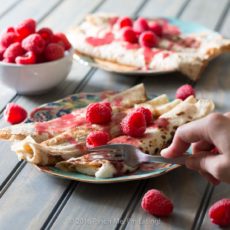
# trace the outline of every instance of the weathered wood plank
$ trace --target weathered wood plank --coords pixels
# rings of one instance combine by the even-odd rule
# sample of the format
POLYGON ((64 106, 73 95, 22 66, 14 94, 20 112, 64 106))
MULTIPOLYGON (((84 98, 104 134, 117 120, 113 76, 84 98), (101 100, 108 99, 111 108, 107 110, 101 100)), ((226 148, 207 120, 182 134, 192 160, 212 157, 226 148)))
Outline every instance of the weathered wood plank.
MULTIPOLYGON (((32 188, 38 184, 39 184, 39 187, 44 187, 46 192, 46 197, 53 197, 57 201, 60 196, 66 188, 65 184, 66 180, 63 184, 62 180, 58 181, 60 184, 56 185, 52 182, 48 182, 48 180, 57 180, 47 175, 42 174, 34 170, 31 170, 31 167, 28 163, 23 169, 19 176, 15 180, 10 187, 6 192, 0 201, 4 207, 5 211, 2 215, 2 217, 0 220, 0 226, 2 221, 7 220, 8 227, 14 228, 17 226, 24 228, 28 228, 36 226, 38 228, 42 226, 46 219, 48 215, 52 210, 54 206, 53 199, 39 199, 42 193, 36 192, 36 194, 32 188), (31 218, 31 210, 27 208, 23 213, 23 217, 25 220, 23 221, 18 218, 18 212, 20 212, 21 204, 22 202, 26 203, 28 207, 33 207, 33 216, 36 216, 38 218, 31 218), (20 186, 20 193, 14 194, 14 199, 12 193, 20 186), (22 175, 29 175, 28 180, 22 180, 22 175), (15 219, 14 223, 9 221, 10 217, 11 218, 15 219), (53 194, 56 189, 56 186, 59 193, 53 194), (26 191, 27 196, 21 196, 21 194, 25 194, 26 191), (14 208, 14 212, 12 214, 11 209, 14 208), (12 198, 14 201, 14 203, 11 202, 12 198), (36 182, 38 178, 39 182, 36 182), (30 185, 28 188, 28 183, 30 185), (43 180, 42 178, 46 178, 43 180)), ((69 91, 66 91, 61 87, 55 91, 55 96, 50 95, 49 97, 45 97, 41 100, 40 97, 21 97, 17 102, 29 109, 39 103, 52 99, 71 93, 76 86, 78 84, 75 82, 74 88, 69 83, 69 91), (64 93, 60 91, 64 91, 64 93)), ((71 78, 72 82, 77 73, 80 78, 86 73, 84 67, 79 67, 75 69, 71 78), (78 72, 80 68, 82 68, 79 74, 78 72)), ((133 12, 138 4, 134 4, 134 1, 130 1, 130 7, 126 9, 133 12)), ((68 10, 68 14, 77 15, 77 10, 73 7, 68 10)), ((57 21, 60 16, 60 14, 56 16, 57 21)), ((111 1, 111 7, 114 3, 111 1)), ((49 17, 53 17, 52 13, 49 17)), ((68 26, 66 24, 63 28, 68 26)), ((72 21, 70 20, 70 26, 72 21)), ((63 11, 61 15, 65 12, 63 11)), ((63 8, 67 9, 66 7, 63 8)))
POLYGON ((163 17, 161 16, 168 17, 174 17, 180 12, 181 8, 187 1, 188 0, 176 0, 172 2, 171 0, 156 0, 154 1, 150 1, 146 4, 141 13, 143 15, 146 17, 152 18, 153 17, 163 17), (156 5, 157 7, 154 6, 156 5))
POLYGON ((62 211, 57 220, 51 229, 83 229, 91 230, 95 229, 114 229, 118 222, 121 214, 124 209, 127 205, 130 200, 132 194, 136 191, 138 183, 134 182, 129 182, 129 183, 101 185, 87 184, 80 183, 77 187, 69 200, 67 204, 62 211))
POLYGON ((150 189, 157 189, 164 192, 173 201, 174 205, 174 209, 173 213, 170 217, 163 219, 159 219, 152 216, 144 212, 141 206, 141 200, 139 201, 133 213, 128 222, 127 229, 158 229, 166 230, 173 229, 191 229, 193 223, 197 208, 198 208, 202 198, 201 194, 205 193, 204 192, 206 183, 204 179, 196 174, 196 173, 183 168, 181 168, 155 179, 151 179, 147 186, 145 190, 146 191, 150 189))
POLYGON ((1 1, 0 16, 1 17, 9 11, 17 4, 22 0, 8 0, 6 1, 1 1))
POLYGON ((33 166, 28 164, 18 177, 17 182, 13 183, 11 187, 7 190, 7 194, 0 198, 1 213, 0 218, 0 223, 1 229, 39 229, 43 222, 47 216, 47 211, 51 210, 63 192, 68 182, 59 178, 51 177, 47 176, 42 173, 37 171, 33 166))
POLYGON ((51 13, 52 17, 50 15, 44 19, 40 25, 41 26, 50 26, 55 31, 66 31, 71 27, 74 25, 79 24, 80 21, 84 18, 86 14, 92 11, 101 1, 102 0, 88 0, 82 1, 70 0, 66 0, 65 2, 60 5, 51 13))
POLYGON ((198 0, 193 0, 189 2, 189 4, 183 13, 181 17, 182 19, 187 20, 191 20, 194 22, 196 22, 208 27, 209 28, 214 29, 217 24, 221 14, 225 9, 228 3, 228 0, 213 1, 205 0, 200 1, 198 0))
POLYGON ((15 7, 10 11, 9 11, 5 17, 1 18, 0 24, 0 28, 4 28, 8 25, 14 25, 26 18, 33 18, 37 20, 39 20, 47 14, 53 8, 59 3, 62 1, 58 0, 51 0, 46 2, 44 6, 44 1, 36 0, 32 1, 28 0, 23 0, 15 7))
POLYGON ((227 17, 226 15, 225 20, 223 24, 222 23, 221 31, 220 31, 222 35, 228 38, 230 37, 230 32, 229 34, 230 28, 230 7, 228 10, 227 17))

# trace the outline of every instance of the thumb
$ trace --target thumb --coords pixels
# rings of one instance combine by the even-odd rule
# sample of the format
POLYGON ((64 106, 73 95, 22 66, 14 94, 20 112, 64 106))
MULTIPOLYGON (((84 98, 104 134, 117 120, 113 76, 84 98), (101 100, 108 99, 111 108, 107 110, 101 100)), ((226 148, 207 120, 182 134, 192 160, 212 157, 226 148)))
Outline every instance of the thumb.
POLYGON ((206 172, 210 174, 214 177, 218 179, 220 179, 221 175, 221 169, 222 155, 219 154, 217 155, 207 151, 205 152, 206 151, 198 153, 195 155, 193 155, 186 160, 186 167, 197 171, 201 171, 206 172))

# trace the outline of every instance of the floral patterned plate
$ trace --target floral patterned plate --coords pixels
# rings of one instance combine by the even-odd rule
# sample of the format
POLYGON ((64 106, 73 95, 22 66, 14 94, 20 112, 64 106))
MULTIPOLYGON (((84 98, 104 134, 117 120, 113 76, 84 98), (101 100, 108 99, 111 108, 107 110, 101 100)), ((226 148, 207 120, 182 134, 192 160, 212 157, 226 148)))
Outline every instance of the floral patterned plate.
MULTIPOLYGON (((69 172, 63 171, 57 168, 53 167, 35 166, 41 171, 53 175, 64 178, 91 183, 110 183, 123 182, 127 181, 144 179, 159 176, 177 168, 179 166, 174 164, 152 163, 147 164, 142 164, 138 170, 132 173, 122 176, 111 178, 97 178, 90 176, 85 175, 77 172, 69 172)), ((72 110, 84 107, 93 102, 99 101, 109 95, 111 95, 115 92, 108 91, 100 93, 81 93, 69 96, 60 100, 53 102, 48 103, 36 108, 31 112, 30 117, 30 121, 46 121, 63 115, 71 112, 72 110)))

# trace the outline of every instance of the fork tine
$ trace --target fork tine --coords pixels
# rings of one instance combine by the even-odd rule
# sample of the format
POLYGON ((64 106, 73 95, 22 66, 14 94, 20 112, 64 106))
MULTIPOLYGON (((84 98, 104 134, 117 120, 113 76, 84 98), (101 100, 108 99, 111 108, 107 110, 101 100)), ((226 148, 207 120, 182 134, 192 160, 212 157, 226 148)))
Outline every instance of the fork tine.
POLYGON ((95 147, 91 149, 87 149, 91 152, 94 151, 102 151, 105 150, 103 151, 114 150, 119 150, 115 147, 117 146, 113 144, 109 145, 103 145, 95 147))

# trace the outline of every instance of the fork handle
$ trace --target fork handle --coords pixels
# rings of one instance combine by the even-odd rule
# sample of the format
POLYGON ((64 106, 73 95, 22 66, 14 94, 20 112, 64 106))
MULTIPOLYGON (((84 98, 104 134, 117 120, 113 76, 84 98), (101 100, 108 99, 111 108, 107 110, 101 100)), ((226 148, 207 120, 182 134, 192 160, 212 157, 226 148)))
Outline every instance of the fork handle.
POLYGON ((171 158, 166 158, 159 156, 155 156, 147 155, 144 160, 143 158, 142 160, 148 162, 154 162, 167 163, 172 164, 185 165, 186 158, 187 160, 191 155, 186 153, 185 155, 179 157, 171 158))

